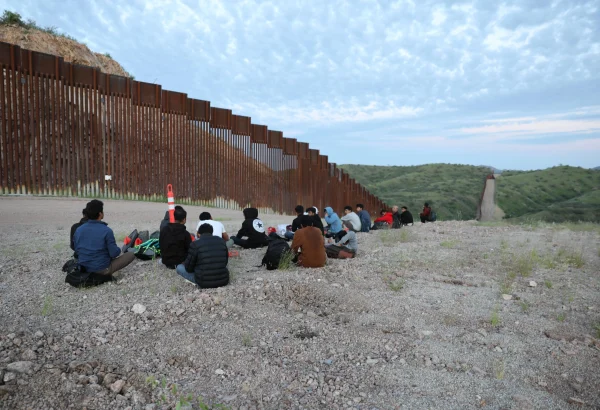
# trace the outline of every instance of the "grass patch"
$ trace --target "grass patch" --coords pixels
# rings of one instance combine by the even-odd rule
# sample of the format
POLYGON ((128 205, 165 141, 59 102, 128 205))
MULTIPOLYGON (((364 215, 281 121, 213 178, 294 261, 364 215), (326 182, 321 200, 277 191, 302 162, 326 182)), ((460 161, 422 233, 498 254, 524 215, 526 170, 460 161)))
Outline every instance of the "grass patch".
POLYGON ((557 316, 557 320, 560 322, 564 322, 566 319, 566 313, 563 312, 561 313, 557 316))
POLYGON ((494 375, 497 380, 501 380, 504 379, 505 371, 505 367, 504 362, 502 359, 498 359, 494 361, 493 365, 493 369, 494 375))
POLYGON ((598 339, 600 339, 600 322, 593 324, 593 328, 595 332, 595 337, 598 339))
POLYGON ((403 243, 412 242, 413 240, 413 236, 408 230, 404 229, 402 229, 400 233, 400 242, 403 243))
POLYGON ((242 345, 248 347, 252 345, 252 340, 250 334, 246 333, 242 335, 242 345))
POLYGON ((548 280, 545 280, 544 283, 546 287, 546 288, 551 289, 553 288, 553 284, 552 281, 548 280))
POLYGON ((443 323, 447 326, 453 326, 457 324, 458 323, 458 319, 455 315, 447 314, 449 315, 445 315, 443 319, 443 323))
POLYGON ((52 311, 53 307, 53 300, 52 296, 47 295, 49 296, 45 296, 44 301, 41 312, 41 315, 46 317, 50 315, 52 311))
POLYGON ((498 306, 494 306, 496 307, 493 310, 490 318, 490 322, 493 327, 497 327, 500 326, 501 322, 500 316, 499 315, 498 306))
POLYGON ((283 252, 280 258, 280 260, 278 268, 280 270, 288 270, 295 266, 295 264, 293 261, 294 257, 295 259, 295 255, 292 250, 288 250, 288 251, 283 252))
POLYGON ((405 280, 401 278, 397 278, 393 279, 389 276, 386 281, 389 289, 395 292, 399 292, 400 291, 404 288, 405 284, 405 280))
POLYGON ((170 288, 171 292, 174 294, 178 292, 178 287, 176 285, 172 285, 170 288))
POLYGON ((447 248, 452 248, 456 247, 459 243, 459 241, 454 239, 450 240, 444 241, 440 243, 441 246, 447 248))
POLYGON ((530 306, 526 301, 522 300, 519 303, 519 304, 521 308, 523 313, 527 313, 530 309, 530 306))

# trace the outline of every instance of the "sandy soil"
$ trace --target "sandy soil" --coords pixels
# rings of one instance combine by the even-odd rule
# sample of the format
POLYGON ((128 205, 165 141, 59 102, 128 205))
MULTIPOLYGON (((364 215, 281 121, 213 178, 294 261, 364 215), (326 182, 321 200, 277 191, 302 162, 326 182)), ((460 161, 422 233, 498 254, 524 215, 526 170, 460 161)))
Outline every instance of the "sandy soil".
MULTIPOLYGON (((66 286, 60 267, 69 258, 68 239, 70 225, 77 221, 86 201, 65 199, 0 198, 0 409, 150 409, 215 407, 218 403, 231 409, 334 408, 379 409, 559 409, 600 407, 600 239, 598 227, 574 231, 561 226, 531 227, 480 224, 476 222, 439 222, 359 235, 359 253, 357 259, 329 261, 323 269, 270 271, 258 267, 265 250, 240 251, 241 257, 231 259, 232 285, 216 290, 199 290, 156 262, 137 261, 122 271, 119 282, 85 290, 66 286)), ((156 230, 166 208, 164 204, 116 201, 105 201, 106 220, 119 238, 134 228, 156 230)), ((242 223, 240 211, 210 209, 215 219, 221 218, 231 233, 242 223)), ((189 213, 188 229, 195 227, 200 207, 186 207, 189 213)), ((268 226, 292 220, 288 217, 264 215, 268 226)))

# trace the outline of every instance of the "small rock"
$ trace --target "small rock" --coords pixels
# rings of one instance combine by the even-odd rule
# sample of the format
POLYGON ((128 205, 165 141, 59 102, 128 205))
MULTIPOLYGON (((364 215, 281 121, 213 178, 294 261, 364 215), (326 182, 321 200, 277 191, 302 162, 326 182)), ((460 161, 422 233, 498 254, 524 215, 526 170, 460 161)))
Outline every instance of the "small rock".
POLYGON ((110 386, 110 390, 117 394, 120 393, 123 388, 125 384, 125 381, 123 380, 118 380, 111 384, 110 386))
POLYGON ((11 372, 6 372, 4 375, 3 380, 5 383, 8 382, 12 381, 12 380, 16 379, 16 374, 11 372))
POLYGON ((146 307, 144 305, 140 304, 134 304, 131 310, 135 313, 137 314, 141 314, 145 312, 146 311, 146 307))
POLYGON ((44 333, 40 331, 37 331, 34 335, 34 337, 38 339, 44 337, 44 333))
POLYGON ((25 373, 29 373, 32 371, 33 367, 33 363, 29 361, 17 361, 19 362, 14 362, 9 364, 6 368, 9 372, 21 373, 21 374, 25 373))
POLYGON ((307 311, 307 316, 312 318, 316 318, 317 316, 317 314, 311 310, 307 311))
POLYGON ((184 309, 179 309, 176 311, 176 315, 178 316, 181 316, 185 311, 184 309))
POLYGON ((63 340, 67 343, 71 343, 75 340, 73 336, 69 335, 65 336, 63 340))
POLYGON ((292 300, 289 304, 288 306, 288 310, 295 312, 300 312, 302 309, 302 307, 296 302, 292 300))
POLYGON ((585 401, 584 401, 581 399, 573 397, 572 397, 568 399, 568 401, 569 403, 578 405, 582 406, 586 405, 585 401))
POLYGON ((25 361, 29 361, 36 360, 37 356, 37 355, 33 350, 29 349, 28 349, 24 351, 21 357, 21 359, 25 361))
POLYGON ((477 366, 473 366, 471 370, 475 373, 482 376, 486 374, 487 373, 478 367, 477 366))
POLYGON ((225 371, 221 369, 217 369, 216 371, 215 369, 215 374, 220 375, 224 375, 225 373, 225 371))
POLYGON ((488 337, 486 336, 488 335, 485 329, 481 328, 476 331, 484 337, 488 337))
POLYGON ((523 410, 532 410, 534 409, 533 405, 529 399, 528 399, 524 396, 518 395, 516 395, 512 397, 515 402, 516 402, 518 406, 517 408, 523 410))
POLYGON ((511 300, 513 296, 509 294, 502 294, 502 298, 505 300, 511 300))
POLYGON ((581 393, 582 389, 582 386, 580 384, 576 383, 571 383, 571 386, 577 393, 581 393))
POLYGON ((380 361, 377 359, 367 359, 366 362, 366 364, 371 365, 377 364, 380 361))
POLYGON ((501 347, 497 346, 494 348, 494 351, 499 352, 501 353, 502 351, 501 347))
POLYGON ((426 331, 421 331, 421 334, 424 336, 431 336, 433 333, 433 331, 432 331, 424 330, 426 331))
POLYGON ((536 287, 537 285, 538 284, 534 281, 530 281, 529 284, 530 287, 536 287))

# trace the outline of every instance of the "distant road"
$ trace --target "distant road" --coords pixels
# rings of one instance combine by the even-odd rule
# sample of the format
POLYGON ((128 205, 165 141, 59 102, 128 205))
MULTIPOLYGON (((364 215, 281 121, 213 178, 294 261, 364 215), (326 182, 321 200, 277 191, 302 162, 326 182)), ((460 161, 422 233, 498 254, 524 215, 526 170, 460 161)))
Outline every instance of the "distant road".
POLYGON ((495 213, 496 208, 494 200, 495 196, 495 191, 496 179, 486 179, 486 183, 482 201, 481 206, 481 216, 480 221, 493 221, 495 213))

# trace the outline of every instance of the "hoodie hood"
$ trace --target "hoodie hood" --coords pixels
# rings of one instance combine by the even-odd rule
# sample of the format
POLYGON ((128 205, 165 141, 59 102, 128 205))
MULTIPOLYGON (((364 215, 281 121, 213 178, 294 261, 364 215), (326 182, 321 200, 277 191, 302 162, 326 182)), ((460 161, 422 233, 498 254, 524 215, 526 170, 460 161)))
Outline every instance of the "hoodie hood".
POLYGON ((324 208, 325 212, 327 212, 328 215, 331 216, 334 214, 335 214, 332 208, 330 207, 326 207, 324 208))
POLYGON ((243 212, 245 219, 254 219, 258 218, 258 209, 256 208, 245 208, 243 211, 243 212))

